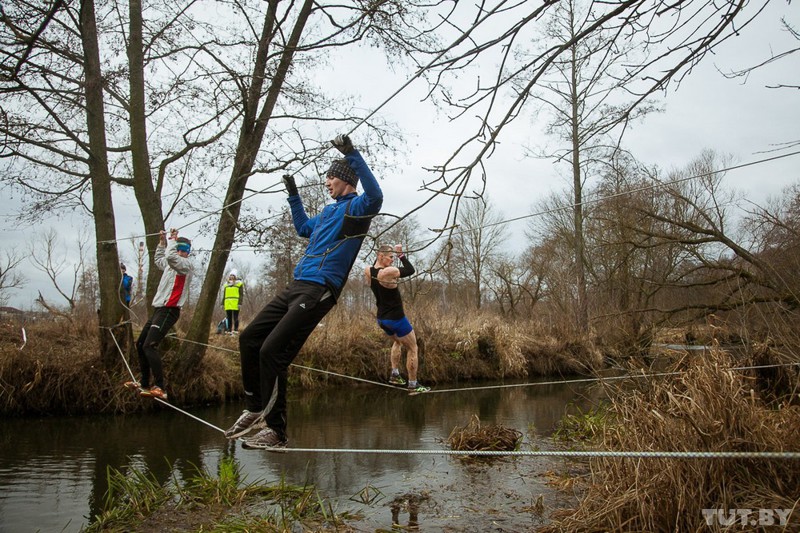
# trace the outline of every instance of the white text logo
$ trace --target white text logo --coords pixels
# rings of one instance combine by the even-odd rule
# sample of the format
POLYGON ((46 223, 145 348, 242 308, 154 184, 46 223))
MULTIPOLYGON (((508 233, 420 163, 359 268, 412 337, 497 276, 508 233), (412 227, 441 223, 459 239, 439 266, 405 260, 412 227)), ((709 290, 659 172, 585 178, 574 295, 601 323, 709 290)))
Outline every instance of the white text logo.
POLYGON ((791 511, 791 509, 771 509, 763 508, 761 509, 702 509, 702 513, 707 525, 711 526, 717 524, 723 526, 729 526, 737 524, 744 526, 751 526, 786 525, 791 511))

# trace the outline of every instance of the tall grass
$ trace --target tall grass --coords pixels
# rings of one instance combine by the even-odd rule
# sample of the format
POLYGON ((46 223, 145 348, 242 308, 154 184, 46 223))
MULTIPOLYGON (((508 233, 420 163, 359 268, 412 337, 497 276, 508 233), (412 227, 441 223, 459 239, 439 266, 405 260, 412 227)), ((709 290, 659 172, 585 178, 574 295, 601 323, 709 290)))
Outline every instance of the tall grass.
MULTIPOLYGON (((115 369, 106 369, 100 360, 96 332, 82 332, 66 328, 59 322, 45 322, 26 326, 27 342, 22 349, 21 333, 19 328, 0 323, 0 411, 1 415, 115 413, 158 408, 154 402, 144 402, 121 385, 131 377, 121 360, 115 369)), ((178 364, 174 349, 179 341, 167 340, 164 344, 164 362, 167 385, 171 400, 183 404, 222 401, 227 397, 241 393, 241 382, 238 355, 211 349, 202 363, 185 380, 169 382, 178 364)), ((128 363, 138 379, 138 362, 134 356, 128 363)))
MULTIPOLYGON (((153 403, 143 403, 121 385, 131 378, 121 359, 115 369, 105 369, 99 358, 96 331, 85 328, 81 331, 59 322, 42 322, 28 327, 28 344, 20 351, 21 339, 18 330, 8 325, 0 325, 0 415, 113 413, 156 408, 153 403)), ((603 365, 603 356, 591 338, 556 339, 535 323, 511 323, 501 317, 473 312, 444 315, 432 309, 415 309, 414 322, 419 348, 419 380, 426 384, 432 384, 474 380, 521 379, 538 376, 590 373, 603 365)), ((336 307, 310 337, 295 362, 319 370, 383 382, 388 375, 391 340, 378 327, 370 313, 351 314, 345 306, 336 307)), ((221 402, 242 395, 237 338, 211 335, 206 355, 199 366, 186 373, 182 371, 177 355, 183 334, 179 331, 176 338, 167 338, 161 344, 167 388, 171 401, 180 405, 221 402)), ((321 387, 335 378, 328 374, 293 367, 289 378, 305 388, 321 387)), ((127 361, 138 379, 138 359, 134 356, 127 361)))
MULTIPOLYGON (((418 376, 424 383, 444 383, 465 380, 506 379, 523 379, 533 376, 559 375, 580 373, 587 374, 603 366, 603 358, 599 348, 588 338, 557 339, 547 334, 535 323, 512 323, 501 317, 473 312, 445 316, 433 309, 415 309, 413 324, 418 341, 420 366, 418 376)), ((374 319, 369 314, 350 315, 345 308, 335 308, 305 345, 298 358, 300 364, 369 379, 385 379, 390 368, 389 355, 391 341, 377 326, 374 319)), ((300 379, 308 386, 329 379, 309 373, 300 373, 300 379)))
MULTIPOLYGON (((602 449, 615 450, 736 451, 800 451, 800 408, 794 404, 777 407, 758 393, 752 373, 729 370, 736 365, 729 354, 715 348, 707 358, 684 359, 676 370, 684 370, 680 376, 640 383, 633 389, 617 389, 610 393, 611 401, 601 434, 597 441, 602 449)), ((580 506, 550 527, 548 531, 709 531, 702 509, 793 509, 792 524, 799 525, 800 462, 787 460, 743 459, 642 459, 599 458, 590 460, 591 480, 580 506)), ((732 530, 742 530, 738 523, 732 530)))

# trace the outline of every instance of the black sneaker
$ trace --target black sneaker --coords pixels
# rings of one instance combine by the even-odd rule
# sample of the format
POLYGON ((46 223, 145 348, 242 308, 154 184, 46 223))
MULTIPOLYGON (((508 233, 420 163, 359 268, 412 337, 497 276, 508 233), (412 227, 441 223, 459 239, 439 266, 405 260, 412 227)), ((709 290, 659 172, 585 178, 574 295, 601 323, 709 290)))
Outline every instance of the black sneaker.
POLYGON ((281 438, 272 428, 267 428, 262 430, 253 436, 243 441, 242 447, 246 449, 262 449, 274 452, 285 452, 288 441, 286 438, 281 438))
POLYGON ((224 432, 225 437, 229 439, 235 439, 248 433, 253 430, 266 428, 266 424, 261 412, 251 412, 245 409, 234 425, 224 432))

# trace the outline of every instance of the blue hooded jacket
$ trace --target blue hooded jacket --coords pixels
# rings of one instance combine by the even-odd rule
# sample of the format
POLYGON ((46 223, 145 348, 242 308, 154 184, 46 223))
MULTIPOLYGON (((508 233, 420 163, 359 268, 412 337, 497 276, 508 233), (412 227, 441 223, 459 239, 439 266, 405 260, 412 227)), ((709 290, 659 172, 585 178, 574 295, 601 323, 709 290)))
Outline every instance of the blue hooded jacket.
POLYGON ((334 203, 326 205, 316 217, 308 218, 299 195, 288 196, 294 225, 299 236, 309 238, 309 242, 304 254, 294 270, 294 280, 314 282, 329 287, 334 298, 338 297, 345 284, 367 232, 372 218, 379 212, 382 205, 383 195, 376 179, 358 151, 354 150, 345 158, 358 177, 364 190, 363 194, 352 193, 336 198, 334 203))

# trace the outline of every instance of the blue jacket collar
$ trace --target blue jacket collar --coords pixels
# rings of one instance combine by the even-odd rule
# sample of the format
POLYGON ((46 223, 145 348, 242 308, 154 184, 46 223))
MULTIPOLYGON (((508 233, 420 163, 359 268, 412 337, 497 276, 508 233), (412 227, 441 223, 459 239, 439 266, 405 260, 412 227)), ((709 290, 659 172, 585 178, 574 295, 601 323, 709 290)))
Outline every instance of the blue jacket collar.
POLYGON ((359 195, 355 192, 353 192, 338 197, 334 200, 338 203, 349 200, 359 195))

